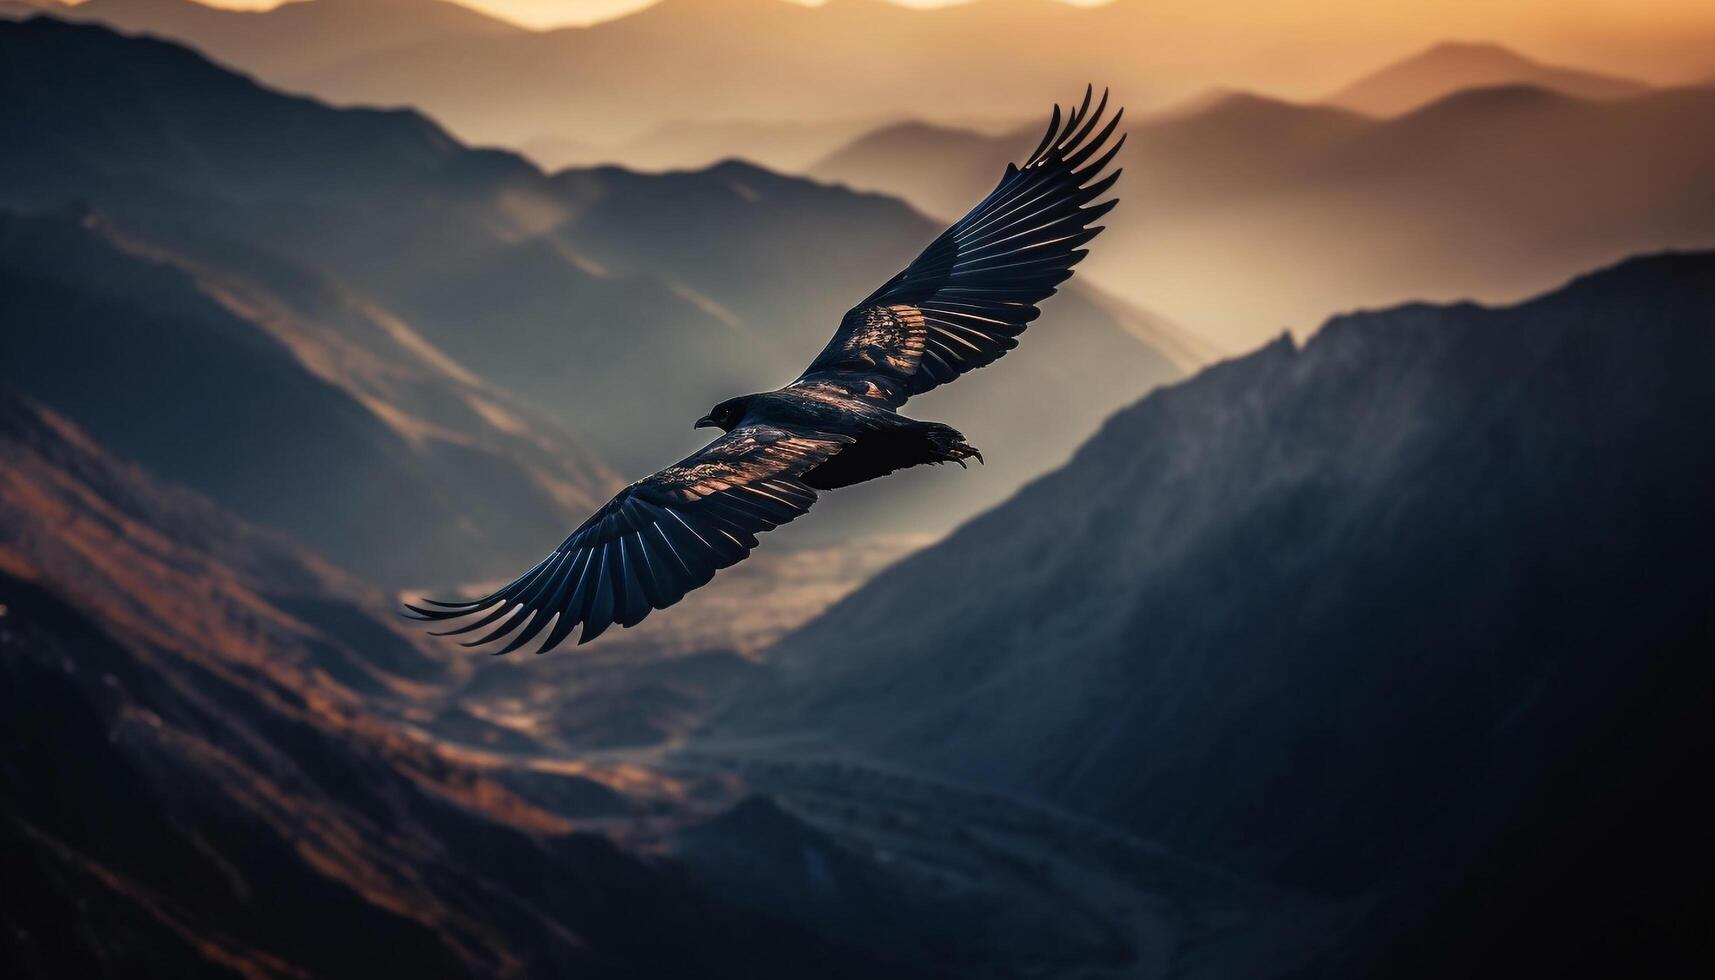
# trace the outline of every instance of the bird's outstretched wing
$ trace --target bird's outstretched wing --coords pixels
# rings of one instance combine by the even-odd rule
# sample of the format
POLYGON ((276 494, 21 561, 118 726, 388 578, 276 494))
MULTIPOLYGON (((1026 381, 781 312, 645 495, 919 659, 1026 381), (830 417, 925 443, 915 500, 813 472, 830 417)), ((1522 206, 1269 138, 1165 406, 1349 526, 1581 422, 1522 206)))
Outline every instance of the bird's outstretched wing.
POLYGON ((805 514, 818 495, 799 478, 853 441, 850 437, 762 424, 741 425, 684 460, 624 489, 568 536, 555 551, 511 583, 490 594, 468 602, 425 602, 406 607, 425 620, 447 620, 482 615, 440 635, 469 633, 492 626, 488 633, 465 645, 476 646, 516 633, 500 654, 520 648, 554 622, 538 653, 556 647, 581 623, 580 644, 593 639, 614 623, 629 627, 708 582, 717 570, 742 561, 758 543, 756 536, 805 514))
POLYGON ((1124 142, 1124 136, 1107 146, 1123 115, 1122 108, 1103 127, 1108 98, 1106 91, 1092 113, 1091 90, 1087 90, 1081 106, 1063 119, 1058 105, 1040 145, 1022 165, 1010 165, 997 187, 967 215, 939 236, 904 270, 847 313, 832 340, 795 384, 801 387, 830 387, 898 409, 906 400, 995 361, 1017 345, 1017 336, 1040 314, 1036 304, 1052 295, 1086 253, 1081 247, 1104 229, 1092 225, 1118 202, 1091 203, 1111 188, 1121 171, 1101 176, 1124 142))

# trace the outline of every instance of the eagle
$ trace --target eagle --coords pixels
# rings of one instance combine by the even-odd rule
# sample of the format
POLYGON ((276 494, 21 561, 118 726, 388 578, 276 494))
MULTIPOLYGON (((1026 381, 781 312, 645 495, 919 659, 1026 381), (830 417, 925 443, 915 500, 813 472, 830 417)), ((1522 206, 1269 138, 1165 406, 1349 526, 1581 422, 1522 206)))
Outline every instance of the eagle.
POLYGON ((595 639, 615 623, 627 628, 709 582, 718 570, 737 564, 759 544, 756 536, 805 515, 822 491, 845 487, 918 465, 982 461, 982 454, 949 424, 915 420, 899 413, 908 400, 1004 357, 1080 260, 1118 198, 1094 203, 1112 188, 1121 170, 1105 173, 1126 138, 1110 142, 1124 114, 1119 108, 1105 124, 1107 92, 1092 111, 1090 86, 1078 107, 1063 115, 1057 104, 1038 147, 1020 164, 1009 164, 995 190, 932 242, 905 268, 845 314, 832 338, 798 378, 781 389, 732 397, 714 406, 695 426, 719 428, 723 434, 689 457, 626 487, 566 537, 557 549, 505 586, 472 601, 405 604, 411 618, 437 622, 466 620, 436 636, 489 631, 464 645, 477 647, 511 636, 498 654, 513 652, 547 631, 537 653, 558 647, 581 624, 579 645, 595 639))

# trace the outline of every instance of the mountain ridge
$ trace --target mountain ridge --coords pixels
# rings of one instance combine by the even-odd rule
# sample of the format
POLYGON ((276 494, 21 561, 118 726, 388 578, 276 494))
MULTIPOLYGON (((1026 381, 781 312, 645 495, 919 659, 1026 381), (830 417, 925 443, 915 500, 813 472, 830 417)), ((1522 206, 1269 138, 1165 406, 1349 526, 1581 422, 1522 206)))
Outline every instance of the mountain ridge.
POLYGON ((1301 347, 1288 336, 1148 396, 1117 414, 1058 471, 883 574, 783 640, 709 736, 777 740, 798 756, 850 753, 1042 800, 1108 821, 1193 859, 1317 894, 1377 902, 1353 949, 1330 950, 1328 976, 1447 975, 1485 961, 1544 977, 1590 953, 1609 965, 1655 961, 1647 918, 1568 896, 1641 895, 1663 922, 1683 920, 1680 849, 1700 817, 1684 811, 1682 772, 1711 733, 1686 690, 1710 677, 1709 571, 1698 556, 1715 535, 1701 501, 1715 486, 1707 373, 1715 358, 1715 252, 1669 252, 1627 261, 1515 306, 1415 304, 1334 318, 1301 347), (1573 921, 1596 935, 1612 920, 1626 933, 1613 947, 1541 947, 1573 921), (1634 857, 1601 845, 1667 812, 1672 827, 1634 857), (1528 918, 1494 917, 1468 901, 1497 879, 1528 918), (1518 851, 1548 820, 1566 829, 1547 852, 1518 851), (971 589, 940 588, 979 569, 1008 569, 971 589), (1465 937, 1428 959, 1412 959, 1443 935, 1465 937), (1634 765, 1646 743, 1657 763, 1634 765))
POLYGON ((122 229, 96 211, 75 210, 27 218, 0 211, 0 270, 17 323, 5 341, 10 355, 0 378, 48 399, 160 473, 196 486, 254 520, 290 533, 348 567, 394 586, 411 581, 428 566, 471 577, 500 574, 535 551, 538 525, 565 521, 600 500, 616 479, 571 440, 437 355, 403 325, 389 321, 286 268, 284 289, 260 279, 267 266, 239 263, 233 249, 222 249, 225 269, 213 270, 174 247, 122 229), (370 348, 361 351, 348 337, 359 328, 372 333, 370 348), (315 431, 312 440, 294 435, 294 426, 315 431), (475 464, 474 473, 460 477, 457 464, 475 464))

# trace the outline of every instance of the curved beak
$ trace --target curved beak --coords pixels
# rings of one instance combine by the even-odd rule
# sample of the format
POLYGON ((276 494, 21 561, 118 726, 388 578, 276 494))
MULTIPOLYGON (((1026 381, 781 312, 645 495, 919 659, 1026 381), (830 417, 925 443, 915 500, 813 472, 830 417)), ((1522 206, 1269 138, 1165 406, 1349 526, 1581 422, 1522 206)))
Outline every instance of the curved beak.
POLYGON ((694 428, 714 427, 718 427, 718 423, 709 416, 705 416, 696 421, 694 428))

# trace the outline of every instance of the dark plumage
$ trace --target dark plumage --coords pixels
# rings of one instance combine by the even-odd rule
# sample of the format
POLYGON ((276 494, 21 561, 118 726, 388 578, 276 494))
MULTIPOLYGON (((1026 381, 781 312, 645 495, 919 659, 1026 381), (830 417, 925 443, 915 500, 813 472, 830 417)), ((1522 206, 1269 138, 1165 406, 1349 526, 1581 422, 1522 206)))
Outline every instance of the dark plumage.
POLYGON ((510 637, 503 654, 546 634, 537 652, 552 649, 581 624, 580 644, 596 638, 611 625, 634 626, 652 610, 671 605, 756 548, 757 536, 805 513, 823 490, 847 486, 916 465, 982 459, 957 430, 941 423, 917 421, 897 413, 907 400, 1003 357, 1085 252, 1082 247, 1103 229, 1092 225, 1118 202, 1091 203, 1112 187, 1120 171, 1101 176, 1125 140, 1110 142, 1124 110, 1105 123, 1106 92, 1092 113, 1088 89, 1080 106, 1063 118, 1057 105, 1041 143, 1022 165, 1010 166, 993 192, 931 244, 903 271, 847 312, 832 339, 799 378, 780 390, 727 399, 696 424, 721 428, 725 434, 685 460, 625 488, 526 574, 489 595, 467 602, 432 601, 406 607, 425 620, 474 619, 445 632, 478 634, 472 646, 510 637))

